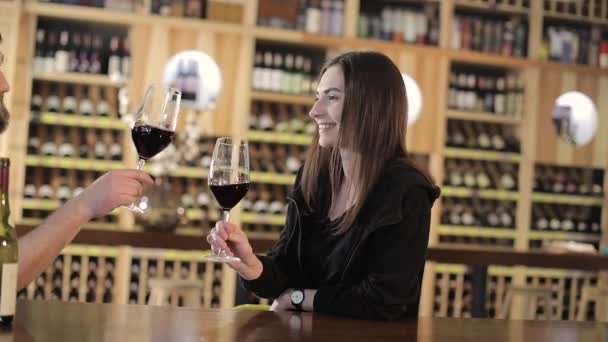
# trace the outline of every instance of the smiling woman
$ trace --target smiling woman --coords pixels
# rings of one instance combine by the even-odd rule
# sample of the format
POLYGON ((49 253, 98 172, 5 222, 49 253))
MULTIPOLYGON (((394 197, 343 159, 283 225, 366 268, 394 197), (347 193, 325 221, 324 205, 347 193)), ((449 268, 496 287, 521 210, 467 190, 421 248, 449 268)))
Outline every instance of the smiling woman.
POLYGON ((393 319, 417 317, 419 296, 429 232, 431 207, 440 192, 428 175, 412 165, 406 149, 407 104, 405 87, 399 70, 387 56, 373 52, 351 52, 339 56, 328 62, 322 70, 315 102, 309 113, 318 127, 304 165, 296 177, 295 189, 289 196, 287 222, 279 240, 266 256, 255 256, 245 234, 233 224, 218 223, 210 234, 214 243, 240 258, 241 262, 228 264, 240 274, 245 287, 262 297, 275 299, 272 310, 303 310, 370 319, 393 319), (407 264, 396 262, 406 260, 407 264))

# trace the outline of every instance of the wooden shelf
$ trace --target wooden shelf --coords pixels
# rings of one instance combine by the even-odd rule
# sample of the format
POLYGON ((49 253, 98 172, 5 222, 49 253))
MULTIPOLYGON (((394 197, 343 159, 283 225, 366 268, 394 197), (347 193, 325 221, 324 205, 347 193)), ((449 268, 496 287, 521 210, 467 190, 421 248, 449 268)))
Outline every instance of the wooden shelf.
POLYGON ((587 17, 570 14, 547 11, 544 10, 543 17, 549 19, 554 19, 563 21, 574 22, 582 24, 608 26, 608 20, 592 17, 587 17))
POLYGON ((186 210, 185 215, 185 217, 189 220, 207 220, 216 221, 220 219, 219 213, 217 210, 210 208, 206 214, 200 209, 190 209, 186 210))
POLYGON ((250 172, 250 178, 251 182, 264 183, 268 184, 289 185, 293 185, 295 181, 295 175, 287 174, 283 174, 260 172, 250 172))
POLYGON ((522 120, 516 117, 507 115, 500 115, 492 113, 480 112, 473 112, 453 110, 447 110, 446 117, 450 119, 455 119, 471 121, 485 122, 490 123, 505 124, 516 125, 521 124, 522 120))
POLYGON ((128 12, 81 6, 44 3, 30 1, 25 4, 25 11, 30 14, 46 17, 78 21, 102 23, 123 26, 129 26, 138 24, 166 26, 196 30, 204 30, 210 32, 241 33, 246 32, 246 28, 241 25, 205 19, 197 19, 182 17, 168 17, 150 14, 139 14, 128 12))
POLYGON ((517 162, 521 161, 521 155, 517 153, 490 151, 480 150, 461 148, 455 148, 449 147, 444 149, 444 156, 450 158, 458 158, 480 160, 490 161, 509 162, 517 162))
POLYGON ((27 166, 52 168, 73 169, 84 170, 99 171, 103 172, 111 170, 122 169, 126 167, 124 163, 116 161, 71 158, 69 158, 50 156, 51 157, 43 156, 36 156, 28 155, 25 159, 25 163, 27 166))
POLYGON ((302 105, 311 105, 315 102, 315 98, 311 95, 292 95, 272 92, 256 91, 251 91, 251 99, 261 101, 274 102, 291 104, 302 105))
POLYGON ((120 119, 95 116, 95 117, 70 114, 63 114, 47 112, 44 112, 37 116, 33 113, 32 117, 32 121, 45 124, 93 128, 122 130, 128 128, 128 124, 120 119))
POLYGON ((525 58, 508 57, 500 55, 467 50, 456 50, 448 49, 444 51, 451 61, 474 64, 480 64, 498 67, 514 69, 523 69, 530 66, 529 59, 525 58))
POLYGON ((441 189, 442 196, 449 197, 473 197, 487 199, 506 200, 513 201, 517 201, 520 196, 518 192, 505 191, 497 190, 483 190, 473 189, 462 187, 443 186, 441 189))
POLYGON ((480 227, 465 226, 439 225, 439 233, 442 235, 463 236, 476 237, 499 238, 509 238, 514 239, 518 233, 514 230, 516 229, 508 228, 480 227))
MULTIPOLYGON (((86 230, 90 230, 107 231, 112 232, 117 231, 117 227, 120 227, 116 223, 96 222, 89 222, 82 225, 82 229, 86 230)), ((41 219, 22 218, 16 225, 21 225, 34 227, 39 225, 44 221, 41 219)), ((86 243, 94 243, 94 241, 90 241, 86 243)))
POLYGON ((305 145, 309 145, 312 141, 312 137, 308 135, 302 134, 283 133, 277 132, 272 132, 258 131, 250 130, 247 134, 247 139, 253 142, 276 143, 282 144, 305 145))
POLYGON ((574 232, 552 231, 538 231, 532 230, 528 233, 531 240, 571 240, 587 242, 600 242, 601 238, 601 234, 582 233, 574 232))
POLYGON ((579 196, 575 195, 565 195, 545 193, 532 193, 532 201, 537 203, 560 204, 572 205, 587 206, 602 206, 604 203, 604 199, 601 197, 579 196))
POLYGON ((208 174, 208 169, 201 167, 189 167, 183 166, 175 169, 169 172, 169 177, 178 177, 187 178, 202 179, 207 178, 208 174))
POLYGON ((512 6, 504 4, 494 4, 474 2, 470 0, 455 0, 455 8, 467 8, 480 10, 487 11, 494 13, 497 11, 506 13, 527 15, 530 11, 530 9, 524 7, 512 6))
POLYGON ((71 73, 69 72, 47 72, 45 73, 40 73, 34 74, 33 79, 40 81, 48 81, 66 83, 84 84, 94 86, 103 86, 120 87, 126 84, 123 82, 119 82, 112 80, 109 76, 100 74, 71 73))
MULTIPOLYGON (((32 210, 51 211, 55 210, 63 205, 61 201, 54 199, 39 199, 23 198, 21 204, 22 208, 32 210)), ((117 216, 119 213, 119 209, 115 209, 108 215, 117 216)))
POLYGON ((285 215, 256 214, 254 213, 243 212, 241 215, 241 223, 250 224, 258 224, 279 225, 284 225, 286 220, 285 215))

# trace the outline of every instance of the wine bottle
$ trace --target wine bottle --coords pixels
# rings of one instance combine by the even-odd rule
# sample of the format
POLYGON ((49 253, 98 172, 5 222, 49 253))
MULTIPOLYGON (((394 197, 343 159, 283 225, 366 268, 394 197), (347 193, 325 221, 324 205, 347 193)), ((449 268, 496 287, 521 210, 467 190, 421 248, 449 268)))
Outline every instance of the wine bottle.
POLYGON ((55 71, 55 51, 57 48, 57 33, 53 31, 48 33, 48 42, 45 53, 44 62, 44 72, 51 72, 55 71))
POLYGON ((59 109, 60 103, 59 96, 58 98, 56 87, 53 85, 51 85, 49 92, 47 95, 45 103, 46 111, 50 112, 57 113, 59 109))
POLYGON ((101 130, 97 130, 96 135, 96 141, 94 145, 94 155, 96 159, 106 159, 107 151, 107 146, 104 142, 102 138, 103 134, 101 130))
POLYGON ((0 222, 0 248, 2 251, 0 254, 1 271, 0 280, 0 324, 5 325, 11 325, 15 312, 15 308, 17 293, 17 273, 18 245, 16 232, 14 228, 9 222, 10 209, 9 202, 9 176, 10 160, 7 158, 0 158, 0 214, 3 218, 0 222))
POLYGON ((55 52, 55 58, 54 71, 59 72, 67 72, 69 68, 69 53, 68 49, 69 39, 69 35, 68 31, 61 31, 59 38, 59 44, 57 49, 55 52))
POLYGON ((34 83, 31 100, 30 101, 30 109, 33 113, 37 113, 41 111, 43 104, 43 99, 41 93, 40 84, 38 83, 34 83))
POLYGON ((283 71, 283 57, 281 53, 275 52, 273 56, 273 61, 271 77, 271 90, 276 92, 280 92, 281 90, 283 71))
POLYGON ((122 145, 120 137, 120 133, 119 131, 115 131, 112 135, 113 135, 113 140, 109 148, 110 158, 115 161, 123 160, 122 159, 122 145))
POLYGON ((272 90, 272 86, 273 64, 273 54, 269 51, 264 52, 263 65, 261 81, 261 90, 265 90, 268 91, 272 90))
POLYGON ((336 36, 342 36, 344 21, 344 5, 343 0, 333 0, 332 2, 333 6, 333 10, 331 12, 330 25, 330 29, 329 34, 336 36))
POLYGON ((35 51, 33 63, 33 69, 34 73, 39 73, 45 71, 45 53, 44 49, 45 37, 45 31, 42 29, 38 29, 36 33, 36 38, 35 51))
POLYGON ((321 8, 319 0, 311 0, 306 11, 306 25, 305 30, 309 33, 320 33, 321 25, 321 8))
POLYGON ((533 225, 536 230, 547 230, 549 227, 549 221, 547 217, 546 216, 544 211, 540 205, 533 205, 532 209, 533 211, 533 225))
POLYGON ((110 48, 108 60, 108 68, 107 72, 110 77, 116 78, 120 77, 121 73, 121 58, 119 50, 120 50, 120 40, 118 36, 113 36, 110 41, 110 48))
POLYGON ((82 41, 80 32, 72 32, 72 41, 69 47, 68 53, 69 57, 69 65, 68 70, 71 72, 77 72, 79 68, 79 53, 82 47, 82 41))
POLYGON ((124 37, 122 40, 122 49, 121 54, 122 52, 121 63, 121 68, 120 66, 121 75, 126 78, 130 76, 131 72, 131 58, 129 41, 128 37, 124 37))
POLYGON ((280 85, 281 92, 293 94, 293 90, 291 86, 293 82, 294 66, 294 58, 293 54, 289 53, 285 57, 284 66, 285 66, 281 76, 281 87, 280 85))
POLYGON ((57 149, 57 154, 61 157, 74 157, 76 153, 75 149, 72 143, 69 138, 70 136, 70 128, 68 127, 64 127, 63 129, 63 133, 61 137, 62 143, 60 143, 57 149))
POLYGON ((82 46, 78 53, 79 64, 78 65, 78 72, 85 73, 89 71, 91 63, 91 58, 92 38, 90 33, 84 33, 82 39, 82 46))
POLYGON ((97 74, 101 73, 102 69, 102 62, 101 57, 103 46, 103 42, 101 36, 95 35, 92 40, 92 47, 90 55, 90 62, 88 72, 93 74, 97 74))
POLYGON ((102 116, 109 116, 110 114, 110 106, 107 100, 106 90, 105 88, 101 88, 99 94, 99 98, 97 102, 96 111, 97 115, 102 116))
POLYGON ((68 114, 72 114, 76 113, 77 106, 76 99, 74 95, 74 89, 72 85, 68 85, 67 88, 66 93, 63 98, 62 101, 62 109, 63 113, 68 114))
POLYGON ((262 79, 264 70, 263 67, 263 63, 264 59, 263 55, 261 51, 256 51, 254 59, 254 67, 252 77, 252 88, 255 89, 262 89, 262 79))

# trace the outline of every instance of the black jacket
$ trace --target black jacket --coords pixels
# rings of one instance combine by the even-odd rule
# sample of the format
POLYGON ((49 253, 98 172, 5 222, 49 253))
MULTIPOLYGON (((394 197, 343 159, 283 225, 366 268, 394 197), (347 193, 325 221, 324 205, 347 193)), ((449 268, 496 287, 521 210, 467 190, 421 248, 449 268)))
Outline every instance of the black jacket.
POLYGON ((421 281, 429 235, 431 206, 439 194, 439 189, 412 167, 396 161, 390 163, 368 197, 354 225, 340 240, 328 259, 328 276, 318 288, 314 285, 320 283, 315 279, 310 279, 302 265, 301 257, 302 253, 302 229, 308 229, 315 222, 314 213, 307 209, 297 178, 294 191, 288 196, 289 202, 286 225, 280 237, 267 256, 259 256, 263 264, 263 272, 259 278, 251 281, 241 280, 244 287, 263 298, 276 298, 287 288, 316 288, 317 292, 314 301, 314 311, 319 312, 366 319, 395 319, 417 316, 421 281))

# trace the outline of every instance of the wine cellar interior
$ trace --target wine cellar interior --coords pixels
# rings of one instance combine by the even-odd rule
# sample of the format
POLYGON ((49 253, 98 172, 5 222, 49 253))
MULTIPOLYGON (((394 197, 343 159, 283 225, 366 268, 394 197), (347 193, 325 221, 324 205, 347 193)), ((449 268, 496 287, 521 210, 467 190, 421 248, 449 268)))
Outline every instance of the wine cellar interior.
MULTIPOLYGON (((205 110, 184 107, 170 165, 157 173, 156 186, 149 193, 155 216, 140 216, 120 209, 90 222, 82 229, 124 232, 164 231, 201 240, 201 251, 150 249, 129 246, 69 245, 38 279, 18 293, 23 298, 92 302, 148 303, 150 278, 199 279, 202 285, 201 307, 229 308, 246 300, 257 302, 256 298, 239 295, 237 277, 228 267, 205 260, 204 237, 221 215, 205 180, 217 136, 245 136, 250 148, 251 188, 231 216, 251 238, 276 240, 284 224, 288 194, 317 127, 308 116, 320 68, 326 59, 348 50, 377 50, 389 56, 403 72, 416 81, 422 94, 420 116, 407 131, 408 148, 415 163, 429 170, 442 189, 442 196, 433 208, 430 245, 540 252, 557 242, 574 241, 593 245, 600 253, 608 244, 607 170, 608 166, 608 12, 608 0, 412 0, 390 1, 355 0, 63 1, 12 1, 0 1, 0 31, 3 37, 4 71, 13 86, 4 99, 12 114, 10 129, 0 137, 0 153, 11 158, 11 217, 16 226, 32 227, 106 171, 137 166, 137 157, 126 122, 149 83, 162 81, 162 70, 172 56, 182 51, 200 50, 213 58, 221 70, 222 86, 213 106, 205 110), (569 90, 584 93, 598 109, 595 135, 583 144, 558 134, 553 116, 555 100, 569 90), (180 133, 192 119, 198 128, 193 148, 180 133)), ((498 266, 487 269, 485 307, 491 317, 501 317, 509 287, 532 285, 550 289, 550 300, 531 303, 536 318, 574 320, 579 314, 590 320, 597 315, 592 305, 581 315, 581 287, 607 280, 601 272, 498 266)), ((420 316, 467 317, 471 316, 471 266, 427 262, 420 306, 420 316)), ((185 95, 206 77, 187 62, 179 66, 178 79, 185 95)), ((171 305, 181 305, 184 299, 172 295, 171 305)), ((146 169, 153 173, 158 166, 152 159, 146 169)), ((524 303, 514 301, 515 310, 523 310, 524 303)))

